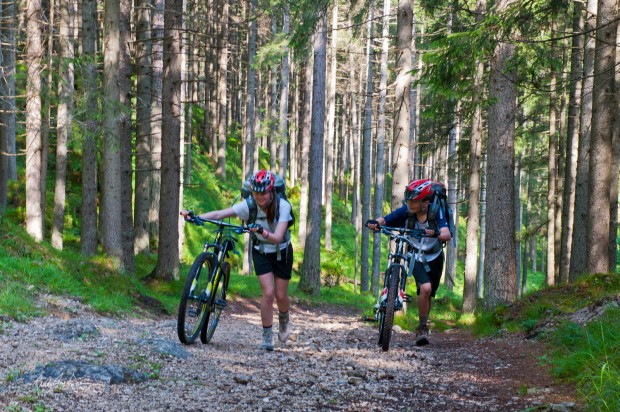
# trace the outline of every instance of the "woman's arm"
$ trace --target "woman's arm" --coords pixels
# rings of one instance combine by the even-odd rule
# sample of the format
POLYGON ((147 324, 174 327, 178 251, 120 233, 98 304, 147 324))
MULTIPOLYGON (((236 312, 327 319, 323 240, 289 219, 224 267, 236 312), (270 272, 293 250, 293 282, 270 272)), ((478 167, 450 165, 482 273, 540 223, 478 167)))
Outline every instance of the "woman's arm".
POLYGON ((280 221, 276 227, 275 232, 271 232, 267 229, 263 229, 261 237, 262 236, 265 241, 271 243, 276 244, 280 243, 284 240, 286 232, 288 229, 288 221, 280 221))
MULTIPOLYGON (((221 220, 230 217, 236 216, 236 214, 232 207, 225 209, 207 212, 207 213, 196 215, 202 219, 221 220)), ((190 211, 185 210, 181 210, 181 216, 186 217, 190 211)))

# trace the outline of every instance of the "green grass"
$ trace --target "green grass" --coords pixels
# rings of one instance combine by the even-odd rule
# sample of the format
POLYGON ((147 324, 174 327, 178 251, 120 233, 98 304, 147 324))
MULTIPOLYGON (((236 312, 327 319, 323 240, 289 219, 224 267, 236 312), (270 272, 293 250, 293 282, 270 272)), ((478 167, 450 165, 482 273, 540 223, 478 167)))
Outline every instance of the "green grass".
MULTIPOLYGON (((138 309, 141 295, 154 298, 161 302, 170 317, 175 318, 181 288, 193 259, 202 249, 203 242, 210 236, 207 228, 186 225, 179 280, 168 282, 157 281, 141 282, 155 266, 157 256, 153 254, 136 256, 136 276, 120 274, 112 261, 102 254, 87 259, 79 253, 79 224, 76 212, 69 222, 64 251, 53 250, 47 241, 37 243, 31 240, 22 226, 24 210, 23 203, 12 201, 15 207, 0 217, 0 296, 1 334, 7 318, 21 320, 44 315, 44 308, 37 307, 37 298, 44 294, 76 297, 99 312, 112 315, 138 314, 147 308, 138 309)), ((542 324, 597 302, 620 295, 620 275, 600 275, 586 277, 571 285, 546 289, 544 272, 528 273, 528 289, 526 296, 510 307, 499 308, 495 311, 461 315, 463 284, 463 265, 458 262, 454 288, 449 291, 443 283, 439 288, 431 316, 434 329, 469 328, 478 335, 496 335, 500 331, 525 333, 534 331, 542 324)), ((541 340, 556 349, 542 360, 550 365, 558 378, 574 383, 593 410, 620 410, 619 358, 614 349, 620 346, 620 313, 616 310, 586 326, 564 323, 556 331, 540 336, 541 340)), ((334 195, 332 236, 333 251, 322 250, 321 277, 326 281, 319 296, 308 296, 298 291, 299 269, 304 255, 297 241, 297 225, 292 228, 292 238, 295 251, 294 273, 289 290, 294 303, 315 306, 327 304, 346 306, 352 314, 371 315, 377 295, 359 292, 359 273, 357 278, 358 290, 354 294, 355 254, 355 228, 350 224, 351 204, 334 195)), ((199 212, 228 207, 238 195, 241 183, 239 151, 232 150, 227 169, 227 183, 215 179, 213 162, 199 152, 194 155, 191 181, 184 190, 184 207, 199 212)), ((234 297, 260 299, 261 291, 254 275, 239 275, 242 264, 240 255, 232 258, 232 278, 230 289, 234 297)), ((406 313, 399 313, 394 323, 411 331, 418 323, 415 301, 410 304, 406 313)), ((287 189, 295 214, 299 217, 299 187, 287 189)), ((464 220, 459 225, 459 248, 464 249, 464 220)), ((260 167, 268 167, 267 154, 262 151, 260 167)), ((415 297, 416 291, 413 282, 409 282, 408 293, 415 297)), ((386 267, 386 252, 383 246, 381 269, 386 267)), ((11 190, 19 190, 18 185, 11 190)))

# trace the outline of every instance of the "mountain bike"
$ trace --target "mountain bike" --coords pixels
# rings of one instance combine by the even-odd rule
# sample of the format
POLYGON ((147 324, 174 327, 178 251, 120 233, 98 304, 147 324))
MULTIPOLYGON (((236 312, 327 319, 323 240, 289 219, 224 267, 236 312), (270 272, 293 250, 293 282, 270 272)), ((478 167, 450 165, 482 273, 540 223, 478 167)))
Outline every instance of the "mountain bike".
POLYGON ((230 264, 226 260, 230 253, 238 254, 235 248, 236 236, 249 231, 252 226, 240 226, 217 220, 203 219, 190 212, 185 220, 201 227, 208 223, 218 226, 216 227, 212 241, 206 240, 203 250, 195 259, 188 273, 181 295, 178 313, 177 333, 181 342, 188 345, 193 343, 199 335, 202 343, 209 343, 212 338, 219 321, 220 316, 227 304, 226 299, 230 278, 230 264))
POLYGON ((379 226, 379 231, 389 237, 388 246, 388 262, 383 287, 379 294, 374 310, 374 318, 369 320, 379 321, 379 339, 378 344, 382 346, 383 351, 389 350, 395 311, 403 310, 404 302, 410 301, 410 297, 405 292, 407 278, 411 276, 415 262, 415 247, 411 238, 419 239, 426 236, 424 229, 410 229, 379 226))

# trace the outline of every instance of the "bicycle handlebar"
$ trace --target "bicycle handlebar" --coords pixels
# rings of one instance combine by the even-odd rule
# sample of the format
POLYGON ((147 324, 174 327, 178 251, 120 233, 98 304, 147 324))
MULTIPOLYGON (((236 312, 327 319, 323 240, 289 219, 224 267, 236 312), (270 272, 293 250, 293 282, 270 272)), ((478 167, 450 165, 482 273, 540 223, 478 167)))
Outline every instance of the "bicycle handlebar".
POLYGON ((374 230, 380 232, 388 236, 401 237, 406 238, 408 235, 417 239, 421 239, 423 237, 438 237, 438 233, 435 233, 435 235, 427 235, 425 231, 427 229, 410 229, 393 227, 383 226, 379 226, 379 230, 374 230))
POLYGON ((207 219, 203 219, 196 215, 190 210, 186 218, 185 216, 185 221, 194 224, 198 226, 204 226, 205 222, 213 224, 219 226, 220 228, 227 227, 231 228, 238 234, 250 232, 250 229, 261 226, 255 223, 246 226, 233 224, 219 220, 207 219))

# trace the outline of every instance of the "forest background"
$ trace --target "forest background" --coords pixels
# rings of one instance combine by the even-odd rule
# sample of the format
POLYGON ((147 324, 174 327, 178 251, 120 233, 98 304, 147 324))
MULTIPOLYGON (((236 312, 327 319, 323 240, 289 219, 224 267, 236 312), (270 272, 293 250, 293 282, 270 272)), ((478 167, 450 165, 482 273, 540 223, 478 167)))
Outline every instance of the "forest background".
MULTIPOLYGON (((22 224, 31 238, 55 249, 75 251, 92 263, 103 261, 122 276, 174 284, 180 277, 179 262, 187 262, 201 238, 179 218, 179 209, 226 207, 234 200, 245 176, 262 166, 284 175, 298 219, 294 228, 299 293, 315 297, 333 276, 352 285, 354 293, 377 292, 386 243, 363 228, 363 221, 400 206, 405 183, 414 178, 428 177, 447 183, 450 205, 461 229, 446 249, 445 289, 460 292, 458 310, 468 313, 511 305, 533 288, 528 274, 543 272, 545 286, 576 285, 583 274, 618 274, 618 182, 620 154, 618 3, 612 0, 566 1, 389 1, 385 2, 177 0, 29 0, 2 2, 0 34, 0 207, 5 218, 22 224), (334 222, 344 222, 351 230, 339 230, 334 222)), ((13 278, 4 274, 0 281, 8 292, 13 278)), ((251 272, 245 258, 240 272, 251 272)), ((2 237, 14 241, 11 228, 2 237)))
POLYGON ((583 273, 614 272, 618 261, 618 175, 620 155, 618 101, 618 4, 614 1, 565 1, 487 2, 399 1, 339 3, 328 2, 264 2, 129 0, 92 1, 32 0, 2 2, 0 205, 17 207, 28 233, 38 242, 48 238, 55 249, 63 249, 68 228, 79 231, 79 248, 86 257, 100 251, 116 259, 120 271, 132 274, 135 254, 158 251, 153 278, 177 279, 184 234, 179 216, 184 190, 192 189, 192 154, 197 151, 213 159, 217 180, 239 185, 250 172, 266 165, 300 190, 298 232, 302 253, 299 288, 311 294, 320 293, 321 249, 332 251, 333 197, 340 196, 350 208, 350 221, 356 228, 356 273, 361 291, 378 290, 381 247, 378 234, 372 243, 361 222, 400 206, 402 189, 411 178, 429 177, 446 183, 454 216, 466 220, 465 248, 457 249, 458 241, 447 246, 446 287, 452 289, 459 259, 464 262, 463 310, 472 312, 479 297, 487 310, 515 301, 526 289, 528 268, 544 268, 547 286, 573 281, 583 273), (233 175, 227 153, 232 149, 240 153, 241 172, 233 175), (268 165, 258 164, 261 150, 268 153, 268 165))

